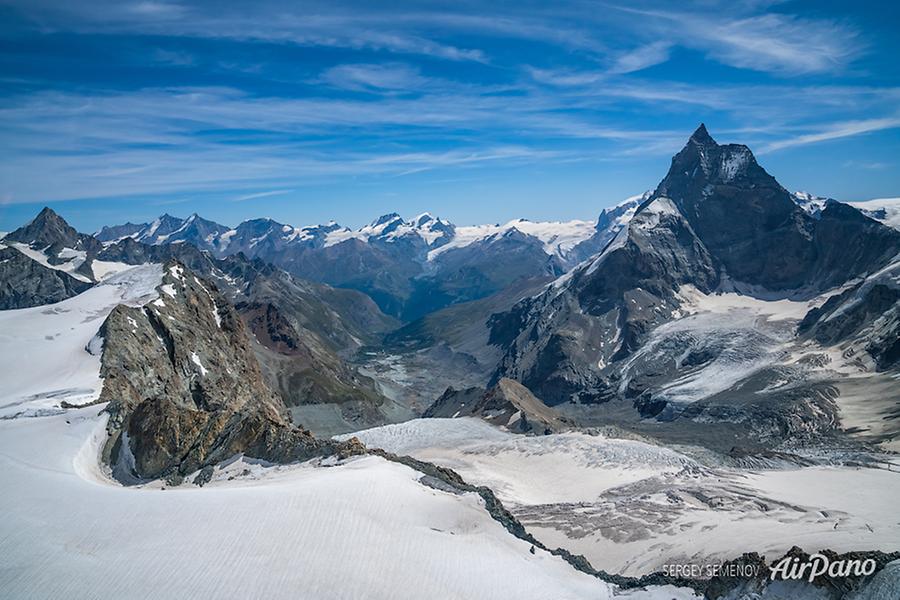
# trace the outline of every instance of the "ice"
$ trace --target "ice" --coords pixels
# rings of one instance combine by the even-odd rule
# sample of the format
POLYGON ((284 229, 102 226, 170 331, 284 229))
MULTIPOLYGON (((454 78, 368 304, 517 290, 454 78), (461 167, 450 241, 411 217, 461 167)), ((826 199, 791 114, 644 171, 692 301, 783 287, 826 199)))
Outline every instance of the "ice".
POLYGON ((747 552, 759 552, 772 559, 797 545, 810 552, 828 548, 841 552, 864 549, 900 550, 900 528, 892 502, 900 493, 900 476, 886 469, 846 467, 811 467, 802 469, 753 471, 703 465, 676 451, 639 441, 571 433, 524 437, 492 428, 484 422, 469 417, 456 419, 419 419, 399 425, 376 428, 340 437, 358 436, 365 444, 411 455, 455 470, 472 484, 489 486, 529 531, 549 547, 562 547, 586 557, 595 568, 632 576, 654 572, 671 563, 718 564, 747 552))
POLYGON ((101 380, 99 376, 100 357, 85 350, 111 310, 118 304, 140 305, 157 296, 155 289, 161 282, 162 270, 160 265, 149 264, 132 268, 112 276, 81 294, 55 304, 24 309, 0 311, 0 416, 10 416, 26 410, 53 408, 64 400, 74 405, 95 400, 100 392, 101 380))
POLYGON ((896 229, 900 229, 900 198, 883 198, 860 202, 849 202, 848 204, 865 211, 885 224, 896 229))
POLYGON ((129 269, 133 266, 125 263, 110 261, 93 260, 91 264, 91 268, 94 275, 97 280, 100 281, 129 269))
POLYGON ((615 486, 643 479, 651 475, 677 471, 695 464, 692 460, 674 451, 637 441, 614 439, 574 432, 542 436, 523 436, 500 430, 477 418, 464 417, 452 419, 419 419, 338 436, 339 440, 356 436, 368 446, 400 454, 407 454, 455 469, 464 476, 492 488, 504 501, 513 505, 596 500, 603 491, 615 486))

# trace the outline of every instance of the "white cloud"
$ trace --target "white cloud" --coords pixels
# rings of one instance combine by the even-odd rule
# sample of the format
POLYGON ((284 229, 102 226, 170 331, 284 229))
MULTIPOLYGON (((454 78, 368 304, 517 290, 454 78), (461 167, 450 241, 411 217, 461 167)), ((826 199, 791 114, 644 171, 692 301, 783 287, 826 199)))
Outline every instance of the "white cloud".
POLYGON ((321 81, 342 89, 353 90, 408 90, 422 87, 429 81, 420 75, 418 69, 399 63, 390 63, 386 64, 348 64, 335 66, 325 71, 321 77, 321 81))
POLYGON ((831 124, 817 132, 805 134, 771 143, 762 147, 759 152, 764 153, 787 148, 839 139, 887 129, 900 128, 900 118, 878 118, 872 119, 849 121, 831 124))
POLYGON ((704 52, 711 59, 733 67, 792 75, 810 73, 828 73, 843 69, 862 53, 864 47, 857 30, 850 26, 826 19, 806 19, 779 13, 752 14, 746 12, 753 5, 741 7, 724 5, 697 10, 655 10, 619 6, 615 9, 632 17, 623 22, 635 30, 635 35, 659 40, 704 52))
POLYGON ((234 199, 235 202, 239 202, 256 199, 271 197, 275 196, 284 195, 294 191, 289 189, 285 189, 283 190, 274 190, 263 192, 258 192, 240 196, 234 199))
POLYGON ((642 70, 667 61, 669 57, 672 44, 666 41, 656 41, 628 52, 618 57, 610 70, 611 73, 624 74, 642 70))

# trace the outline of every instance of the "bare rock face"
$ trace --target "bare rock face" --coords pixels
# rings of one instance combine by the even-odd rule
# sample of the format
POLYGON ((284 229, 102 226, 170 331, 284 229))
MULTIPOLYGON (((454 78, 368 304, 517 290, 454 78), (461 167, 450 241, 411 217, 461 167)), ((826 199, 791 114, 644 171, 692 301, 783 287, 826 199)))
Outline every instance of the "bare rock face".
POLYGON ((821 306, 810 311, 799 325, 799 331, 803 336, 810 337, 823 344, 832 345, 838 344, 848 356, 870 356, 878 370, 896 369, 900 364, 900 259, 896 262, 861 282, 831 297, 821 306))
POLYGON ((0 310, 26 308, 59 302, 76 295, 89 288, 92 284, 81 281, 62 271, 49 268, 26 256, 14 248, 0 248, 0 310))
POLYGON ((265 384, 239 316, 211 282, 202 280, 174 260, 166 265, 158 299, 140 308, 118 306, 108 317, 101 331, 104 341, 101 372, 105 382, 100 401, 108 401, 110 438, 105 453, 119 479, 149 479, 177 474, 184 475, 226 459, 238 453, 275 462, 289 462, 342 451, 341 444, 315 439, 310 433, 291 424, 283 403, 265 384))
POLYGON ((573 424, 532 394, 530 390, 516 381, 506 378, 501 378, 496 385, 487 390, 475 387, 462 390, 448 389, 422 416, 427 417, 437 417, 452 418, 462 416, 475 416, 518 433, 548 434, 571 428, 573 424))

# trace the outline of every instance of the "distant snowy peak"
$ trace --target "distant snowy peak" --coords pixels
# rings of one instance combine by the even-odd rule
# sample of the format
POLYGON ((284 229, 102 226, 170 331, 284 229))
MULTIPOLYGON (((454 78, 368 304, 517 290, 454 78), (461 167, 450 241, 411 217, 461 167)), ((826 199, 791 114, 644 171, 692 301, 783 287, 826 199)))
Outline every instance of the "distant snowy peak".
POLYGON ((357 239, 364 242, 389 243, 401 240, 414 241, 419 240, 429 248, 436 247, 447 242, 454 236, 455 226, 451 223, 427 213, 420 214, 409 221, 404 220, 398 213, 392 213, 382 216, 365 226, 355 231, 345 228, 337 228, 329 233, 325 246, 332 246, 351 239, 357 239))
POLYGON ((826 205, 831 199, 814 195, 804 191, 793 192, 792 196, 796 204, 812 217, 817 218, 820 216, 826 205))
POLYGON ((853 202, 847 203, 858 209, 870 218, 877 220, 890 227, 900 230, 900 198, 882 198, 859 202, 853 202))
POLYGON ((126 238, 130 238, 143 243, 154 245, 169 243, 192 243, 203 249, 208 249, 228 228, 223 225, 204 219, 195 213, 184 219, 167 214, 162 215, 150 223, 139 224, 129 223, 122 225, 103 227, 94 237, 105 244, 118 242, 126 238))
POLYGON ((487 242, 517 233, 537 239, 542 243, 545 252, 551 256, 565 256, 569 251, 580 243, 590 238, 596 231, 595 222, 575 220, 566 222, 536 222, 525 219, 516 219, 503 224, 495 224, 455 227, 455 234, 451 240, 429 252, 427 260, 431 261, 448 251, 469 246, 476 243, 487 242))
POLYGON ((596 224, 595 229, 599 232, 613 228, 620 229, 626 225, 630 221, 638 207, 653 195, 653 191, 651 190, 639 195, 632 196, 612 207, 604 209, 601 213, 596 224))
POLYGON ((538 241, 548 256, 560 258, 571 265, 598 250, 630 220, 639 204, 650 196, 648 192, 627 199, 617 205, 604 209, 597 221, 539 222, 521 218, 502 224, 459 226, 427 212, 405 219, 396 213, 384 214, 358 230, 344 227, 333 221, 325 224, 296 227, 265 218, 245 221, 233 229, 202 218, 195 214, 183 219, 166 214, 147 224, 127 224, 102 228, 95 236, 106 245, 128 238, 151 245, 188 242, 219 257, 243 252, 256 257, 263 249, 276 252, 285 248, 326 248, 354 240, 369 245, 404 248, 431 261, 445 252, 514 235, 538 241))
MULTIPOLYGON (((857 209, 866 216, 882 223, 887 226, 900 230, 900 198, 882 198, 865 201, 849 202, 844 203, 857 209)), ((840 202, 831 198, 818 196, 802 191, 791 193, 795 203, 811 216, 818 219, 829 203, 840 202)))

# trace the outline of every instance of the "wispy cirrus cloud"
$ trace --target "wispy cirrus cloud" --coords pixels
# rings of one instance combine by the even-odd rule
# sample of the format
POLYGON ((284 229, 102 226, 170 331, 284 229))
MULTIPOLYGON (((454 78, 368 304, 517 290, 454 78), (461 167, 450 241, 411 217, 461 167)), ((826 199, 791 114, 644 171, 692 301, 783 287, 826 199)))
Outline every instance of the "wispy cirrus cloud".
MULTIPOLYGON (((0 35, 19 54, 0 68, 6 89, 0 93, 0 192, 16 202, 142 193, 179 197, 196 190, 219 191, 222 199, 271 199, 312 182, 330 185, 355 179, 400 178, 442 170, 432 178, 523 166, 573 173, 575 163, 666 161, 699 121, 706 121, 721 140, 744 142, 765 153, 795 147, 824 148, 818 143, 893 131, 900 99, 900 77, 876 55, 887 45, 852 19, 793 2, 701 0, 676 5, 662 0, 636 0, 625 5, 565 0, 550 7, 539 2, 477 3, 473 1, 385 4, 348 0, 331 2, 162 0, 59 2, 52 0, 5 0, 6 13, 15 17, 0 35)), ((890 160, 868 155, 862 162, 890 164, 890 160)), ((581 181, 595 175, 582 166, 581 181)))
POLYGON ((780 13, 752 14, 753 4, 743 6, 707 6, 700 10, 689 6, 680 10, 647 8, 613 5, 614 9, 625 14, 643 17, 634 21, 636 35, 664 40, 671 44, 704 52, 710 59, 734 67, 788 75, 831 72, 843 69, 863 52, 866 45, 856 28, 835 20, 806 18, 780 13))
POLYGON ((287 189, 281 190, 272 190, 263 192, 259 192, 247 194, 234 198, 234 202, 240 202, 285 195, 293 192, 295 190, 287 189))
POLYGON ((848 121, 828 124, 823 128, 817 131, 772 142, 760 148, 759 153, 765 153, 783 149, 829 141, 890 129, 900 128, 900 117, 868 119, 848 121))
POLYGON ((428 79, 422 76, 419 70, 407 64, 394 62, 383 64, 344 64, 329 68, 319 77, 319 81, 343 89, 357 91, 388 91, 419 90, 428 83, 428 79))
POLYGON ((673 44, 667 41, 656 41, 626 52, 618 57, 616 59, 609 71, 615 74, 624 74, 638 71, 666 62, 669 58, 671 49, 673 44))

